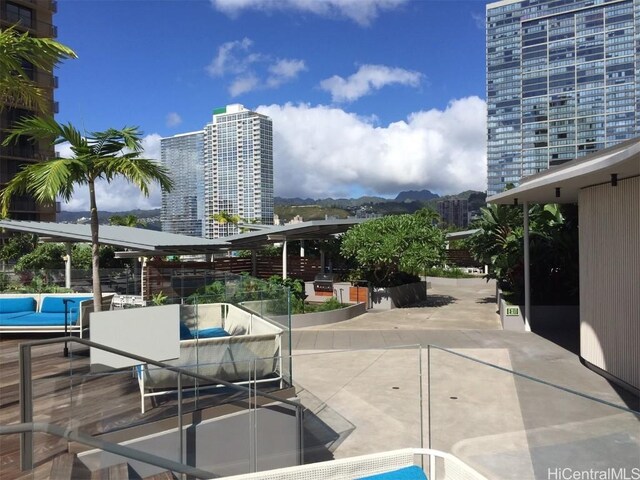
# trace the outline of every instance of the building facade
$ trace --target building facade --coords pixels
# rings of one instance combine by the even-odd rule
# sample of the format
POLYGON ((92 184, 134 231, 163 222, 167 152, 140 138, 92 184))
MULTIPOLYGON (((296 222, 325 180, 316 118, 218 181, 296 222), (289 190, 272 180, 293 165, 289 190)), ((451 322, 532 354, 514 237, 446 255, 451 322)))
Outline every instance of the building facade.
POLYGON ((446 200, 437 201, 437 211, 443 223, 450 226, 455 226, 461 228, 466 228, 468 225, 468 200, 464 199, 450 199, 446 200))
POLYGON ((238 103, 214 110, 212 120, 204 129, 204 160, 205 212, 206 220, 204 236, 208 238, 216 238, 239 233, 239 227, 232 221, 219 220, 221 215, 246 223, 273 224, 274 207, 273 192, 273 135, 271 118, 249 110, 238 103))
POLYGON ((163 190, 162 199, 161 218, 162 230, 169 233, 181 234, 199 237, 203 236, 205 220, 204 211, 204 131, 197 131, 161 139, 161 163, 168 168, 174 185, 170 193, 163 190))
POLYGON ((500 193, 508 183, 518 184, 521 178, 612 145, 640 134, 640 2, 632 0, 505 0, 487 5, 487 95, 488 117, 488 195, 500 193))
POLYGON ((162 203, 162 231, 214 238, 232 235, 239 233, 238 223, 274 224, 273 175, 273 135, 271 119, 236 104, 214 110, 212 120, 202 131, 187 133, 161 139, 161 161, 170 171, 175 185, 171 192, 163 192, 162 203))
MULTIPOLYGON (((57 34, 56 27, 51 23, 56 9, 56 1, 10 0, 0 0, 0 28, 4 29, 13 26, 20 32, 24 32, 35 37, 48 38, 55 38, 57 34)), ((33 143, 25 137, 6 147, 0 146, 0 188, 5 186, 23 166, 39 162, 55 155, 53 147, 46 142, 33 143)), ((10 204, 9 213, 10 218, 18 220, 55 221, 56 213, 56 205, 40 205, 31 196, 14 196, 10 204)), ((23 66, 25 72, 33 82, 45 92, 47 106, 39 114, 52 116, 58 109, 52 93, 57 85, 57 77, 32 65, 25 62, 23 66)), ((11 102, 0 106, 0 138, 3 138, 16 122, 22 118, 36 115, 36 111, 18 103, 11 102)))

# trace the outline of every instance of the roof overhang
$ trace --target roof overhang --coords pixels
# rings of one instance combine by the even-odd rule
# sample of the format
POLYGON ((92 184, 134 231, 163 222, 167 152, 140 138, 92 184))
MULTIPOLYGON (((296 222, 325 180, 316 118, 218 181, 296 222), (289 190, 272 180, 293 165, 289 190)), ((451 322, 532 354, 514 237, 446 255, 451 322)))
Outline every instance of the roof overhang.
POLYGON ((579 159, 576 159, 538 174, 524 178, 518 187, 489 197, 486 202, 495 204, 532 203, 577 203, 580 190, 597 185, 611 183, 614 178, 619 181, 640 175, 640 138, 635 138, 579 159))

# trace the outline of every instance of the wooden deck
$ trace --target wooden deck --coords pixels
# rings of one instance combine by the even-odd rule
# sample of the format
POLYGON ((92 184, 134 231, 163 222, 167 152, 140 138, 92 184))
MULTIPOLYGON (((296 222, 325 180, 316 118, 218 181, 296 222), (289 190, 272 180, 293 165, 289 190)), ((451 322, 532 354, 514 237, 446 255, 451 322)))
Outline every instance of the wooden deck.
MULTIPOLYGON (((46 422, 68 427, 93 435, 110 434, 106 437, 116 435, 129 427, 143 425, 147 428, 156 421, 159 426, 177 415, 176 399, 160 397, 159 403, 144 414, 140 414, 140 395, 138 383, 131 369, 112 374, 94 375, 89 372, 88 348, 70 342, 71 355, 66 359, 63 354, 64 344, 49 345, 32 348, 32 361, 34 404, 34 422, 46 422)), ((0 435, 0 479, 50 478, 51 464, 56 455, 75 449, 66 440, 38 432, 34 437, 34 472, 20 472, 20 435, 0 435)), ((4 335, 0 336, 0 425, 20 423, 19 394, 19 373, 18 358, 19 344, 43 338, 55 338, 55 336, 4 335)), ((197 398, 185 398, 182 411, 188 412, 225 404, 226 409, 231 405, 247 408, 241 394, 223 396, 219 394, 197 398)), ((147 409, 151 400, 147 399, 147 409)))

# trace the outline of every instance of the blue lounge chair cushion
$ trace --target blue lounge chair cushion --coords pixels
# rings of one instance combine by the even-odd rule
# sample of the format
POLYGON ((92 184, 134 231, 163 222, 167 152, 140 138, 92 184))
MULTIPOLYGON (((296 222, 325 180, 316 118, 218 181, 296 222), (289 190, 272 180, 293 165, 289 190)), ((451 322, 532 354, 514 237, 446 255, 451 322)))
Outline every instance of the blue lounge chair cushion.
POLYGON ((65 310, 65 305, 63 300, 69 300, 67 306, 68 312, 77 311, 81 301, 88 300, 93 297, 58 297, 46 296, 42 301, 40 312, 47 313, 60 313, 64 314, 65 310))
POLYGON ((0 315, 0 326, 20 326, 21 324, 19 319, 25 316, 31 315, 35 312, 24 312, 6 313, 2 312, 0 315))
POLYGON ((206 329, 199 330, 195 330, 192 332, 193 338, 201 338, 199 339, 207 338, 226 337, 230 336, 229 332, 228 332, 221 327, 215 327, 206 329))
POLYGON ((6 298, 0 299, 0 313, 5 314, 11 313, 34 312, 36 311, 36 300, 32 297, 22 297, 18 298, 6 298))
POLYGON ((364 477, 361 477, 357 480, 423 480, 427 480, 427 477, 422 469, 417 466, 408 466, 400 469, 364 477))
MULTIPOLYGON (((31 314, 22 315, 10 320, 3 320, 3 326, 64 326, 64 314, 56 313, 29 313, 31 314)), ((77 311, 75 315, 69 314, 68 321, 68 325, 75 325, 78 319, 77 311)))
POLYGON ((188 340, 193 339, 193 335, 189 329, 183 322, 179 322, 180 341, 181 340, 188 340))

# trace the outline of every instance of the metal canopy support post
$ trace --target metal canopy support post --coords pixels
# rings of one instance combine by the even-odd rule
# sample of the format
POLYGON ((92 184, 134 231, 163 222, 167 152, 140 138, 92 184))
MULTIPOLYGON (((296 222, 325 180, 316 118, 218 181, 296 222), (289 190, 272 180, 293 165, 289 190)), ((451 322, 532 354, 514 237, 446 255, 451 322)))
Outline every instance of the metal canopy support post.
POLYGON ((66 252, 65 261, 65 289, 71 289, 71 265, 72 249, 72 245, 70 242, 66 242, 65 245, 66 252))
POLYGON ((524 230, 524 283, 525 305, 524 319, 525 323, 525 331, 531 332, 530 320, 531 316, 530 281, 530 253, 529 230, 529 204, 526 200, 523 204, 524 230))
POLYGON ((287 278, 287 240, 283 240, 282 261, 282 278, 285 279, 287 278))

